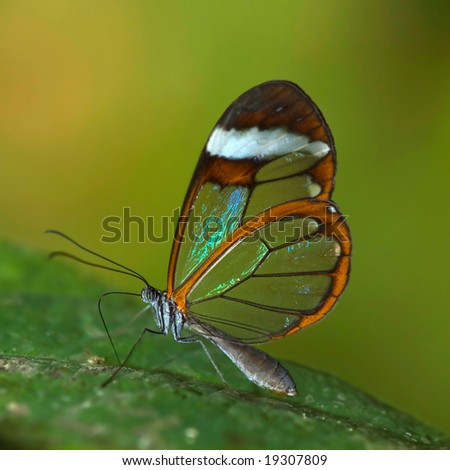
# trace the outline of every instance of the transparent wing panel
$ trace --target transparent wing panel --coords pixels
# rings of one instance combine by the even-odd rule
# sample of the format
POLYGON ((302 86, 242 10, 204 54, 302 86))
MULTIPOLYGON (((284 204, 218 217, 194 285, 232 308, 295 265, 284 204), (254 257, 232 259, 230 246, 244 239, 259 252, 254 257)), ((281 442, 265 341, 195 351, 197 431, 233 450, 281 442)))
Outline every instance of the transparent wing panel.
POLYGON ((298 315, 290 313, 282 313, 276 312, 256 306, 244 304, 221 298, 216 298, 207 302, 203 302, 192 306, 189 311, 189 316, 194 316, 203 322, 210 324, 216 328, 223 331, 237 339, 248 342, 264 342, 270 340, 274 334, 281 335, 287 330, 293 328, 299 323, 300 319, 298 315))
POLYGON ((220 294, 249 277, 257 268, 261 260, 265 257, 269 250, 263 242, 256 240, 250 243, 243 241, 235 245, 211 268, 206 272, 204 277, 199 280, 190 292, 187 300, 191 303, 220 294))
POLYGON ((241 186, 230 186, 222 187, 217 184, 207 183, 200 190, 190 213, 188 222, 181 245, 176 268, 175 278, 177 286, 186 280, 209 256, 238 226, 247 200, 248 188, 241 186))

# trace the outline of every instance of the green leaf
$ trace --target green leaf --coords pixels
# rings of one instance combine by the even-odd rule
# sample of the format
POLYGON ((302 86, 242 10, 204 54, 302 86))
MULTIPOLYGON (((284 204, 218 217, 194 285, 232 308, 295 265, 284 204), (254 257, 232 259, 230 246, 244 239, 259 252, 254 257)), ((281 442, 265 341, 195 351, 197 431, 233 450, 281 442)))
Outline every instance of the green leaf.
MULTIPOLYGON (((233 388, 225 386, 220 380, 199 345, 177 343, 170 338, 148 335, 138 347, 128 367, 106 389, 100 386, 112 373, 116 362, 96 309, 96 298, 107 289, 94 278, 60 260, 49 262, 44 256, 24 248, 1 242, 0 247, 0 340, 0 443, 3 448, 168 449, 422 449, 449 448, 449 442, 443 435, 412 418, 383 404, 335 377, 293 364, 287 366, 298 386, 299 397, 283 398, 265 393, 243 378, 238 370, 216 351, 215 358, 233 388)), ((153 324, 148 311, 133 323, 129 321, 142 306, 138 298, 110 297, 103 307, 121 357, 127 352, 144 326, 153 324)))

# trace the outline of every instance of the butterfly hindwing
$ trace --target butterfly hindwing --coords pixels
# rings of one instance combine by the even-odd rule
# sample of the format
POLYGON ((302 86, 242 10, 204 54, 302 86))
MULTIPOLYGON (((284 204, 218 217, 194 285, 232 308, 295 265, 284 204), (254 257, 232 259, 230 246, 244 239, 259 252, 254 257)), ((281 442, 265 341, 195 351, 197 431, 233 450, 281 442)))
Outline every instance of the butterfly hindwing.
POLYGON ((187 314, 213 326, 242 341, 259 343, 290 334, 321 319, 332 307, 345 286, 349 270, 350 256, 350 236, 343 217, 330 202, 309 200, 291 202, 272 208, 246 223, 233 233, 175 295, 178 302, 186 310, 187 314))

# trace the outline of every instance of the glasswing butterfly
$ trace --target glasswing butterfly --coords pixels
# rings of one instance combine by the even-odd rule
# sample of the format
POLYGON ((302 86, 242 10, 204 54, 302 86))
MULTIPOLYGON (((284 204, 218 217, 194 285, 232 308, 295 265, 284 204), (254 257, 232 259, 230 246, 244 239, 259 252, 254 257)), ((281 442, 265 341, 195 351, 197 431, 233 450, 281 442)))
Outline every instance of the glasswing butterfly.
POLYGON ((350 269, 351 239, 345 219, 331 200, 336 166, 336 152, 331 132, 317 106, 296 84, 285 81, 270 81, 248 90, 229 106, 212 131, 201 154, 181 210, 170 259, 167 292, 152 288, 137 272, 125 268, 146 283, 140 294, 143 301, 153 308, 158 331, 145 329, 122 365, 126 362, 145 332, 172 334, 178 342, 200 341, 211 360, 209 353, 201 340, 206 339, 215 345, 253 382, 262 388, 278 394, 292 396, 297 394, 295 383, 285 368, 276 360, 252 345, 285 337, 322 319, 334 305, 346 286, 350 269), (194 334, 183 338, 182 331, 186 327, 194 334))

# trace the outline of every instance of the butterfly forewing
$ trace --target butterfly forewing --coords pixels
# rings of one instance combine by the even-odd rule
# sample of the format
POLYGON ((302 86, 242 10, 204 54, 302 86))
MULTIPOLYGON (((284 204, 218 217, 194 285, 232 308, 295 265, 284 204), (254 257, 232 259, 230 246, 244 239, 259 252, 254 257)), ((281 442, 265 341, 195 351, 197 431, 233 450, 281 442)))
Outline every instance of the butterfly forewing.
POLYGON ((345 286, 349 268, 350 243, 348 230, 337 208, 329 201, 333 187, 335 164, 335 151, 332 136, 320 112, 310 98, 297 86, 289 82, 277 81, 265 83, 246 92, 228 108, 213 130, 202 153, 182 209, 171 257, 169 271, 168 294, 188 318, 194 317, 244 341, 260 342, 286 335, 318 320, 330 309, 345 286))

